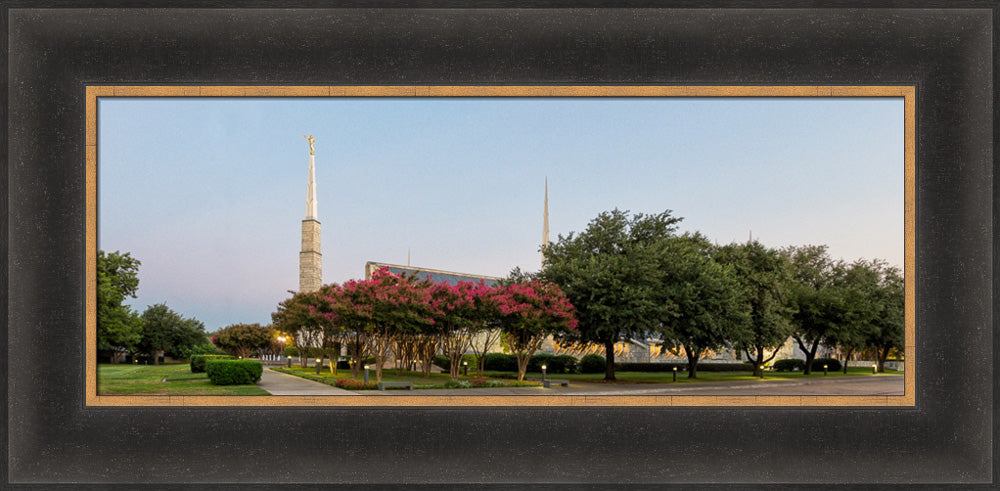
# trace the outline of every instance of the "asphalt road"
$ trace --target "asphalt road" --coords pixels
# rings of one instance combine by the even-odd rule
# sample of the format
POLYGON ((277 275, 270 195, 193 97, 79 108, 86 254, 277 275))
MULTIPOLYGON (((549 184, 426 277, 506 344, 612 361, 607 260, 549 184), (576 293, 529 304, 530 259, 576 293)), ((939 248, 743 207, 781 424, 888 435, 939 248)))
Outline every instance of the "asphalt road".
POLYGON ((694 384, 616 384, 572 382, 569 387, 553 387, 549 389, 538 387, 523 387, 468 389, 433 389, 410 391, 364 391, 359 393, 366 395, 400 396, 423 395, 473 396, 478 395, 722 395, 745 396, 768 395, 904 395, 904 375, 880 375, 875 376, 825 377, 819 376, 797 379, 772 379, 741 381, 709 382, 694 384))

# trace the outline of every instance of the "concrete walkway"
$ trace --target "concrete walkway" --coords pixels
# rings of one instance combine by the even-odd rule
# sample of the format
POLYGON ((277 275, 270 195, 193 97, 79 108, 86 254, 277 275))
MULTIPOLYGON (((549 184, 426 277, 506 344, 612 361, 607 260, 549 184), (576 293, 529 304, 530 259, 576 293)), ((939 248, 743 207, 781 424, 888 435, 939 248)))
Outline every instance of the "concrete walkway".
POLYGON ((269 368, 265 368, 257 386, 273 395, 282 396, 286 395, 307 396, 320 395, 357 396, 357 393, 322 383, 309 380, 302 378, 273 371, 269 368))

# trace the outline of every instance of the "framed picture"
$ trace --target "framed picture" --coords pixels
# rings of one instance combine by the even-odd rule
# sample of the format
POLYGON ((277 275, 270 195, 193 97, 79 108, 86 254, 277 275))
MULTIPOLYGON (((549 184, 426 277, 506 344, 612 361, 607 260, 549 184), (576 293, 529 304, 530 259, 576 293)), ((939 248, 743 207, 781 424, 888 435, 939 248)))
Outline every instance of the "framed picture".
POLYGON ((598 9, 386 8, 60 9, 5 7, 8 28, 7 155, 7 338, 7 481, 14 486, 48 483, 204 486, 345 486, 521 487, 525 485, 686 487, 779 486, 790 484, 883 486, 944 483, 981 484, 993 481, 993 261, 993 173, 992 4, 980 9, 598 9), (904 395, 830 399, 805 396, 587 398, 546 396, 527 401, 410 396, 368 397, 343 405, 326 398, 183 396, 107 396, 96 393, 93 284, 97 242, 99 97, 207 96, 533 96, 771 96, 786 97, 883 96, 904 100, 907 171, 900 185, 906 193, 908 322, 904 395))

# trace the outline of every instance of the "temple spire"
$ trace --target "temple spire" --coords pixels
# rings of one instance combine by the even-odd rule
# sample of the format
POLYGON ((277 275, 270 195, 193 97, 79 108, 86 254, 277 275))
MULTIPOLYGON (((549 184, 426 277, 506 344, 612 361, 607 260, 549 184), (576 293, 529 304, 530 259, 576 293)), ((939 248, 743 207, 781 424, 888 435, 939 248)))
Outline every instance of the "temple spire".
POLYGON ((550 243, 549 232, 549 222, 548 199, 548 195, 547 176, 545 179, 544 208, 543 221, 543 247, 547 247, 550 243))
POLYGON ((321 234, 321 226, 317 216, 315 169, 313 145, 314 141, 312 135, 302 135, 308 140, 310 148, 309 163, 309 171, 306 202, 306 212, 305 217, 302 221, 302 230, 299 269, 299 292, 310 292, 318 290, 322 282, 322 259, 320 250, 321 234))

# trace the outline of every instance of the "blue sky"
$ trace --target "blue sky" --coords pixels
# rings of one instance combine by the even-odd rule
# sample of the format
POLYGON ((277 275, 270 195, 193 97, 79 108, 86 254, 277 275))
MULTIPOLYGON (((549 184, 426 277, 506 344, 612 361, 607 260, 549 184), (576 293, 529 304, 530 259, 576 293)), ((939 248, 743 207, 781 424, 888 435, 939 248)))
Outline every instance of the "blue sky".
POLYGON ((98 244, 101 249, 128 251, 142 262, 138 298, 129 302, 139 310, 161 301, 183 315, 204 321, 209 332, 236 322, 268 324, 274 307, 298 286, 298 257, 308 169, 308 143, 299 135, 314 134, 319 219, 322 223, 323 282, 328 283, 363 277, 365 261, 405 264, 410 249, 414 266, 502 277, 515 266, 534 271, 539 268, 544 180, 548 176, 551 237, 583 229, 599 212, 615 208, 653 214, 668 209, 682 218, 681 231, 699 231, 721 244, 746 240, 750 234, 770 247, 827 243, 833 256, 845 259, 878 258, 903 266, 903 100, 897 98, 100 98, 98 112, 98 244))

